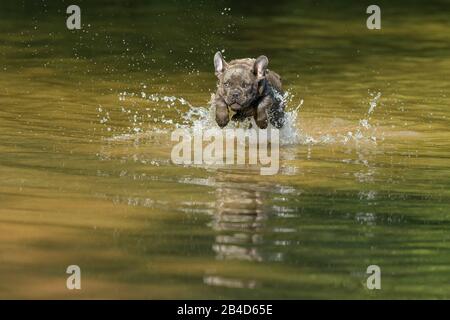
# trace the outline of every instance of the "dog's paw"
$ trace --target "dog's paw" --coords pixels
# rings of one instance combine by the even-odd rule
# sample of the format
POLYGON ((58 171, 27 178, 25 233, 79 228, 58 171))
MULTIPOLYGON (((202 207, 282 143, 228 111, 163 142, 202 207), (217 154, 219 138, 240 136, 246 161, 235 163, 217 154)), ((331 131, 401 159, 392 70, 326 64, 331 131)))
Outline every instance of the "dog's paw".
POLYGON ((265 119, 256 119, 255 121, 257 125, 260 129, 266 129, 268 125, 268 123, 267 118, 263 118, 265 119))
POLYGON ((216 118, 216 122, 220 128, 222 128, 226 126, 228 124, 229 120, 228 118, 216 118))

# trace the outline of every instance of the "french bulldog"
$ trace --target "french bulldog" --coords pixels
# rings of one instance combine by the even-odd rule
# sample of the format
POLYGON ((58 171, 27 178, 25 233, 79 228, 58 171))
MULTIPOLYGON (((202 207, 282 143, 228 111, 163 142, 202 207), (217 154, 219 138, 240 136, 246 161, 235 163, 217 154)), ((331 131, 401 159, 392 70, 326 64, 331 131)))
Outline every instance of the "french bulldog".
POLYGON ((249 58, 233 60, 227 63, 222 56, 221 52, 217 52, 214 57, 214 61, 215 73, 218 78, 217 90, 212 100, 212 104, 215 108, 215 118, 218 125, 222 128, 226 126, 230 121, 230 109, 233 114, 231 120, 236 121, 241 121, 252 116, 260 129, 266 129, 269 121, 275 128, 281 128, 284 123, 284 103, 281 79, 278 74, 268 69, 268 58, 262 55, 255 59, 249 58))

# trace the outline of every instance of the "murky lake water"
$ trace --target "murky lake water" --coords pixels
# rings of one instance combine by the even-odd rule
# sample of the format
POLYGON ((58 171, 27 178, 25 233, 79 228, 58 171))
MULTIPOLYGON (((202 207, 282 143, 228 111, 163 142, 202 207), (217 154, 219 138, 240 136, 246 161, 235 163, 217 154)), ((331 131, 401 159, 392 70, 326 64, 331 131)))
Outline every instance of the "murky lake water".
POLYGON ((78 1, 82 11, 83 30, 71 32, 65 28, 67 2, 1 1, 0 12, 0 298, 450 298, 450 134, 450 45, 449 4, 445 1, 378 3, 382 10, 382 31, 367 30, 365 5, 356 2, 340 6, 331 1, 298 3, 278 2, 276 6, 243 2, 194 3, 162 1, 151 5, 141 1, 78 1), (213 126, 208 120, 207 105, 216 82, 211 61, 215 51, 224 49, 225 58, 268 56, 271 68, 283 76, 294 127, 290 128, 280 149, 281 167, 278 175, 262 177, 254 167, 216 169, 172 164, 170 134, 176 127, 213 126), (73 264, 82 267, 82 291, 66 290, 66 267, 73 264), (366 267, 373 264, 381 266, 382 290, 369 291, 366 287, 366 267))

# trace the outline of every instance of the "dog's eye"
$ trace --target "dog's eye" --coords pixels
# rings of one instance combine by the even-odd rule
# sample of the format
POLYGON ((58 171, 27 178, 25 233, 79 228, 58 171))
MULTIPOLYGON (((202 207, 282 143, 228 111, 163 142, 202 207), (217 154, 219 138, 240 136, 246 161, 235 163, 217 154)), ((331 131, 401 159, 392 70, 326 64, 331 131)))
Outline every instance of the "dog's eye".
POLYGON ((225 82, 224 85, 226 87, 230 87, 230 83, 229 82, 225 82))
POLYGON ((245 88, 246 88, 250 85, 247 83, 242 83, 242 87, 245 88))

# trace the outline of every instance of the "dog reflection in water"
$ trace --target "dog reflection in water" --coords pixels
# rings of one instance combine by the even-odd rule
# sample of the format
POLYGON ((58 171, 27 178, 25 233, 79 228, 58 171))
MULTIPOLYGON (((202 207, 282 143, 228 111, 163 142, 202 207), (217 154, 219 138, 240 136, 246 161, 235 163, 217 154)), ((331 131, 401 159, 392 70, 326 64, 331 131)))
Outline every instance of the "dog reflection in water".
POLYGON ((213 248, 217 255, 217 259, 229 259, 253 261, 262 261, 263 259, 257 248, 262 241, 262 236, 258 233, 263 229, 266 218, 261 192, 253 190, 243 189, 235 186, 229 187, 221 186, 216 189, 216 212, 211 226, 221 234, 216 236, 213 248))

